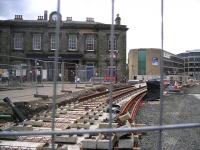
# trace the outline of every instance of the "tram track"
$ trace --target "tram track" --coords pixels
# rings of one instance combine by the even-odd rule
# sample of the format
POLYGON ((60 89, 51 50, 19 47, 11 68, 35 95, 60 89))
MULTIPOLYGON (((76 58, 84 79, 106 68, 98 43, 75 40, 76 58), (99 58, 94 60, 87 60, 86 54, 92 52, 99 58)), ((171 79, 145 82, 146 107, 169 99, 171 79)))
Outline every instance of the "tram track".
MULTIPOLYGON (((70 101, 64 105, 58 107, 56 112, 55 123, 55 129, 58 130, 78 129, 85 128, 83 129, 88 129, 95 124, 103 121, 105 119, 104 112, 105 114, 105 109, 108 105, 108 95, 109 91, 101 91, 103 92, 94 93, 87 95, 83 96, 72 102, 70 101)), ((23 125, 25 127, 30 127, 29 129, 33 131, 47 130, 51 130, 52 123, 52 119, 51 118, 52 114, 50 110, 48 110, 33 116, 30 120, 25 121, 23 125)), ((45 145, 49 145, 51 140, 51 136, 19 136, 14 138, 15 141, 20 143, 21 141, 21 148, 26 149, 22 142, 43 143, 42 147, 45 147, 45 145)), ((144 87, 136 88, 131 86, 129 87, 123 88, 113 91, 112 99, 114 103, 116 103, 129 95, 129 96, 132 94, 142 90, 144 91, 144 87)), ((15 128, 11 128, 10 130, 17 131, 19 130, 21 125, 16 125, 15 128)), ((1 146, 0 144, 0 148, 2 149, 7 147, 9 149, 14 149, 11 145, 1 146)), ((1 140, 5 142, 5 141, 1 136, 1 140)), ((63 144, 66 145, 67 141, 63 144)), ((76 142, 78 141, 74 141, 74 145, 76 142)), ((27 147, 28 150, 31 147, 27 147)), ((24 128, 25 130, 28 128, 24 128)), ((20 149, 20 147, 17 148, 20 149)), ((59 144, 59 139, 58 142, 59 144)))
POLYGON ((140 106, 140 104, 142 100, 146 94, 147 90, 145 89, 140 91, 128 101, 122 109, 119 114, 119 116, 123 115, 127 113, 130 113, 130 117, 129 121, 132 122, 134 121, 136 114, 140 106))

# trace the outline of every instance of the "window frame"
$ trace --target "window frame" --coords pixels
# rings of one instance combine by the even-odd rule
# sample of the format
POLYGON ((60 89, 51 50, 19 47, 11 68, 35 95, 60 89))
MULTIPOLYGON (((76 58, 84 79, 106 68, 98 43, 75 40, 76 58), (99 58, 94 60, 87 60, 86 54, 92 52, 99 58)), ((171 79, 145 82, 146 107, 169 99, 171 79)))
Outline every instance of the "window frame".
POLYGON ((56 50, 56 35, 55 34, 51 34, 50 37, 50 50, 54 51, 55 50, 56 50), (55 45, 55 48, 54 47, 55 45))
MULTIPOLYGON (((118 44, 118 39, 116 35, 114 35, 114 51, 118 51, 118 45, 117 42, 118 44)), ((108 51, 111 51, 111 35, 109 35, 108 38, 108 51)))
POLYGON ((87 34, 85 40, 85 51, 90 51, 91 52, 95 51, 95 35, 93 34, 87 34))
POLYGON ((68 50, 71 51, 77 51, 78 49, 78 39, 77 34, 72 34, 74 33, 68 35, 68 50))
POLYGON ((23 39, 23 33, 17 32, 15 34, 14 32, 13 39, 13 48, 16 50, 23 50, 24 47, 23 46, 24 39, 23 41, 24 37, 23 39))
POLYGON ((32 39, 32 46, 33 50, 41 50, 41 34, 33 34, 32 39), (37 47, 38 45, 39 47, 40 48, 37 47), (39 39, 38 40, 38 38, 39 38, 39 39))

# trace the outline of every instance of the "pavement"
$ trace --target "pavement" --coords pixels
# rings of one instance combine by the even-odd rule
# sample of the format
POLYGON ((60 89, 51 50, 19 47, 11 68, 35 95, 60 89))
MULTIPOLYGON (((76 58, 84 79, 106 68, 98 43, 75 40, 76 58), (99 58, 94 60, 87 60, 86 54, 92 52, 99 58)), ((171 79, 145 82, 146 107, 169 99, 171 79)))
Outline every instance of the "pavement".
MULTIPOLYGON (((44 83, 42 84, 38 84, 37 89, 38 92, 36 92, 36 87, 32 86, 17 87, 10 89, 8 88, 1 91, 0 92, 0 98, 1 100, 6 97, 10 98, 12 101, 13 102, 27 102, 36 101, 41 99, 41 97, 36 97, 33 95, 45 95, 51 98, 52 96, 53 98, 53 83, 44 83)), ((100 86, 101 85, 95 85, 89 86, 85 84, 78 84, 64 83, 63 86, 63 90, 64 88, 65 92, 62 91, 62 84, 58 82, 57 87, 56 94, 57 96, 61 96, 64 94, 66 94, 66 91, 70 91, 73 93, 77 92, 82 91, 100 86)))

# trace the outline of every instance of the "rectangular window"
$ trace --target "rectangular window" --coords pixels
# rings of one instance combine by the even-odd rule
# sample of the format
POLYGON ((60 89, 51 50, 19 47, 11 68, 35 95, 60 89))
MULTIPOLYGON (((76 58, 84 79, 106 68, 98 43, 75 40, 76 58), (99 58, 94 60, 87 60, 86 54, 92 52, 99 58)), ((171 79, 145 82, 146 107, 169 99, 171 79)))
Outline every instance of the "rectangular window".
POLYGON ((146 51, 145 50, 142 50, 138 51, 138 75, 146 75, 146 51))
POLYGON ((23 33, 15 33, 14 36, 14 49, 17 50, 22 50, 23 48, 23 33))
POLYGON ((51 42, 50 40, 51 46, 51 50, 56 50, 56 37, 53 33, 51 36, 51 40, 50 38, 51 42))
MULTIPOLYGON (((114 51, 118 50, 117 49, 117 39, 115 35, 114 37, 114 51)), ((108 49, 110 52, 111 48, 111 36, 109 36, 108 41, 108 49)))
POLYGON ((34 34, 33 37, 33 50, 41 50, 41 34, 34 34))
POLYGON ((94 51, 95 45, 95 40, 94 35, 87 35, 86 38, 86 51, 94 51))
POLYGON ((68 45, 68 49, 74 51, 78 50, 77 49, 77 35, 75 34, 69 34, 68 45))

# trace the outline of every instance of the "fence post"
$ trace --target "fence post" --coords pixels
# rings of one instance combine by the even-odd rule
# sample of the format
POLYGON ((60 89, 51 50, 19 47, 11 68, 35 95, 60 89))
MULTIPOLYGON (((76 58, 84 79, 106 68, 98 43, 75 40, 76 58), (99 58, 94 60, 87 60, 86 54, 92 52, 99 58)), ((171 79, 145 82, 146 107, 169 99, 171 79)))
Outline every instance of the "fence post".
POLYGON ((76 67, 75 70, 76 68, 75 73, 75 77, 76 89, 77 87, 77 77, 78 65, 76 63, 76 67))
POLYGON ((22 86, 23 80, 23 75, 22 64, 20 64, 20 86, 22 86))
POLYGON ((38 95, 37 80, 37 60, 35 60, 35 79, 36 77, 35 81, 36 79, 35 85, 36 91, 36 95, 38 95))
POLYGON ((61 90, 64 91, 64 62, 62 60, 61 67, 61 78, 62 86, 61 90))
POLYGON ((43 64, 41 64, 40 77, 41 82, 42 86, 43 87, 44 87, 43 80, 43 64))

